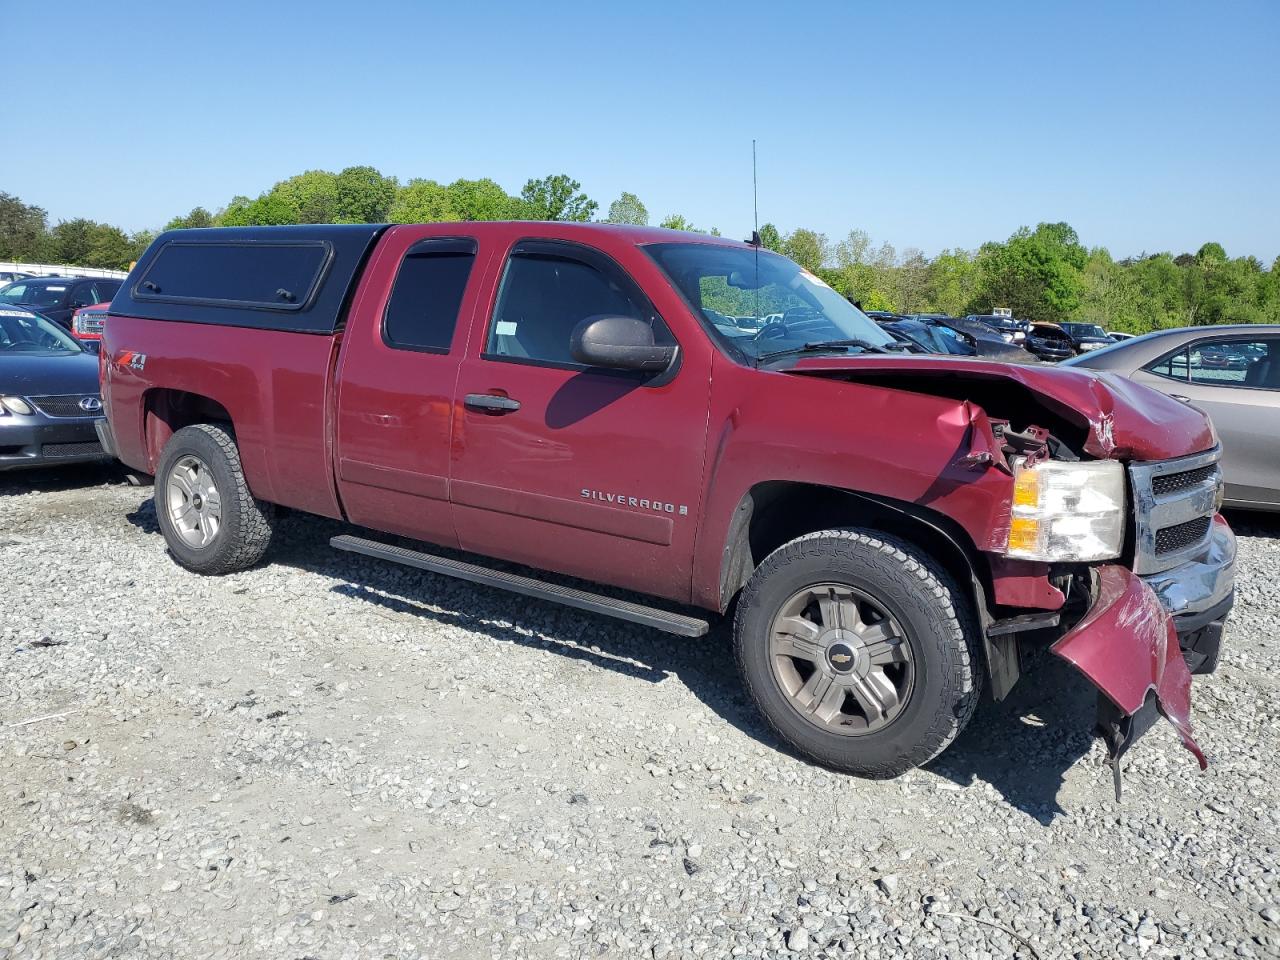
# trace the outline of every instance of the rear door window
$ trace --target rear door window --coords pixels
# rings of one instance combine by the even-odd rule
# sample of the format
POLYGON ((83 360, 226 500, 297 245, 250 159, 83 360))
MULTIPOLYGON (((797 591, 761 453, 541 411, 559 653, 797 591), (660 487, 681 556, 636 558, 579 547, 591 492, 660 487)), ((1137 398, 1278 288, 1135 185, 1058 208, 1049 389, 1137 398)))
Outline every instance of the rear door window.
POLYGON ((1143 368, 1149 372, 1167 378, 1183 382, 1188 381, 1188 349, 1184 347, 1149 364, 1143 368))
POLYGON ((1257 340, 1208 340, 1192 345, 1189 350, 1189 378, 1191 382, 1207 386, 1280 389, 1280 340, 1261 339, 1257 340))
POLYGON ((291 243, 233 242, 169 242, 159 253, 133 290, 135 299, 194 302, 277 310, 297 310, 305 306, 319 285, 332 253, 328 242, 291 243))
POLYGON ((466 286, 475 260, 476 248, 474 241, 462 239, 423 240, 408 250, 399 268, 383 319, 383 340, 391 348, 446 353, 451 345, 466 286))

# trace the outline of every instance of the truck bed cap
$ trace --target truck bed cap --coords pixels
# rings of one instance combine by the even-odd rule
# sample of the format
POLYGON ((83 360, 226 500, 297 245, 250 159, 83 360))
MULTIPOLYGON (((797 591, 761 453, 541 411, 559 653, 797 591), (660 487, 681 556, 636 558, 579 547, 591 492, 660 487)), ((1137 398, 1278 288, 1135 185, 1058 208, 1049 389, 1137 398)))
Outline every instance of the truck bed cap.
POLYGON ((150 319, 270 329, 330 335, 341 326, 349 297, 369 253, 387 225, 352 224, 182 229, 164 232, 149 246, 112 301, 112 314, 150 319))

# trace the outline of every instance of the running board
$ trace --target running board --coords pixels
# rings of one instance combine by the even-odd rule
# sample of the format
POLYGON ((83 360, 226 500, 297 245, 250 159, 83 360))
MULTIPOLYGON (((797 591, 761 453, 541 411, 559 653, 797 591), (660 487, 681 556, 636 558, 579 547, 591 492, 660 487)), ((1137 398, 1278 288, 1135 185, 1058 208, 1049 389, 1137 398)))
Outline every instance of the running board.
POLYGON ((527 596, 644 625, 669 633, 687 637, 701 637, 709 631, 709 623, 705 620, 521 576, 348 535, 331 538, 330 544, 335 549, 351 552, 501 589, 527 596))

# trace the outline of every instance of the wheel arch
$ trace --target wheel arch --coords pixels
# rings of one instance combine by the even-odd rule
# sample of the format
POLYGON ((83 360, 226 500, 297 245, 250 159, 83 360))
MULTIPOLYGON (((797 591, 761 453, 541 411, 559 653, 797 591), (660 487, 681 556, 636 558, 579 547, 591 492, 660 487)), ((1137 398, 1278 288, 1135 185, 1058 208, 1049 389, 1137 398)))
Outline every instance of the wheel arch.
POLYGON ((275 503, 277 499, 270 461, 260 444, 246 443, 237 431, 239 425, 229 408, 215 398, 202 393, 167 387, 151 387, 143 395, 143 440, 150 473, 155 474, 164 448, 174 433, 185 427, 205 423, 224 427, 237 445, 245 478, 253 495, 258 499, 275 503))
POLYGON ((175 432, 184 427, 200 423, 217 423, 226 425, 234 436, 234 421, 227 408, 215 399, 201 394, 167 387, 151 387, 143 395, 143 424, 145 448, 150 470, 154 474, 164 447, 175 432))
POLYGON ((820 530, 845 526, 864 527, 903 538, 927 552, 963 586, 975 581, 982 589, 981 601, 985 606, 990 588, 990 572, 974 562, 977 549, 960 526, 935 510, 877 495, 816 484, 788 481, 768 481, 756 484, 744 494, 732 518, 721 567, 721 608, 726 610, 759 563, 774 550, 793 539, 820 530))
POLYGON ((720 583, 720 610, 727 613, 758 565, 773 551, 798 537, 824 529, 856 526, 894 535, 917 546, 940 565, 973 602, 989 674, 996 689, 1003 691, 1006 684, 996 682, 996 664, 1003 664, 1008 653, 994 649, 985 627, 990 623, 993 591, 990 568, 977 560, 979 552, 965 531, 951 519, 928 508, 878 495, 817 484, 789 481, 765 481, 752 486, 743 496, 733 514, 722 556, 720 583))

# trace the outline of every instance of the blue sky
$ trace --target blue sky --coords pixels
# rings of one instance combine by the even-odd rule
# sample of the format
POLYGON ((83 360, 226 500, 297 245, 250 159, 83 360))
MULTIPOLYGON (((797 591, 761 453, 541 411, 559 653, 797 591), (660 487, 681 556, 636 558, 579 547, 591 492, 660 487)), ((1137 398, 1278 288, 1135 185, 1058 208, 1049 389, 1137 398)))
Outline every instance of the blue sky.
POLYGON ((605 208, 623 189, 639 194, 655 220, 672 211, 736 237, 751 226, 750 141, 759 139, 761 218, 785 230, 805 225, 837 238, 856 226, 901 248, 973 247, 1039 221, 1067 220, 1088 245, 1106 245, 1115 255, 1190 250, 1211 239, 1270 263, 1280 252, 1280 3, 902 3, 486 3, 101 2, 23 5, 31 19, 5 17, 6 137, 0 148, 0 189, 47 208, 53 219, 85 216, 136 229, 155 227, 198 204, 215 210, 235 194, 256 195, 293 172, 368 163, 400 178, 491 177, 515 193, 528 177, 567 171, 605 208))

